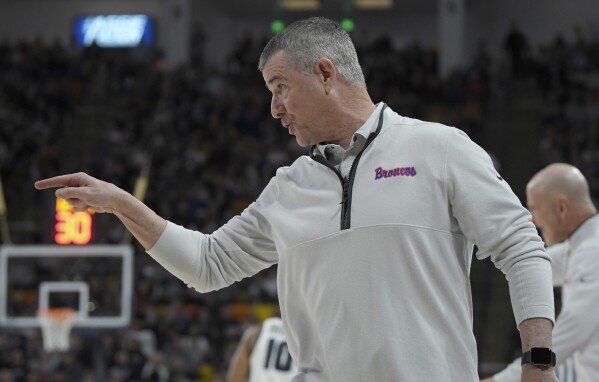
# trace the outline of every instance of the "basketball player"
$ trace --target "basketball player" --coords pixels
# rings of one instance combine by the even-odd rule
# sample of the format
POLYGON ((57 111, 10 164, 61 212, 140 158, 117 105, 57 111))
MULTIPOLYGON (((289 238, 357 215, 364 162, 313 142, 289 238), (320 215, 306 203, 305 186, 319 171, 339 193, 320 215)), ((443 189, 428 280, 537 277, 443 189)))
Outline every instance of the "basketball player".
POLYGON ((267 319, 261 324, 250 327, 244 334, 231 360, 226 381, 231 382, 289 382, 297 372, 296 368, 290 355, 284 334, 283 323, 279 317, 272 317, 267 319))

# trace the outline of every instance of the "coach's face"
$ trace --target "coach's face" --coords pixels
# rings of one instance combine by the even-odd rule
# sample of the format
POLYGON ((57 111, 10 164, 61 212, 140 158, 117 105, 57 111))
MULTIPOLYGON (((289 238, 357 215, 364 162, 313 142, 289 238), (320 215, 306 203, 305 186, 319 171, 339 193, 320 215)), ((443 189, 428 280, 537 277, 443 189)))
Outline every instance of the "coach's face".
POLYGON ((533 223, 540 229, 542 237, 548 246, 555 244, 563 240, 567 237, 559 213, 556 198, 551 194, 544 192, 537 187, 528 187, 526 191, 527 202, 527 206, 532 215, 533 223))
POLYGON ((330 140, 329 116, 327 112, 327 92, 322 80, 323 76, 315 70, 314 73, 307 74, 299 72, 293 65, 288 55, 281 51, 271 57, 264 66, 263 75, 267 88, 272 92, 271 111, 274 118, 280 119, 283 126, 288 130, 290 134, 295 136, 299 146, 307 146, 330 140))

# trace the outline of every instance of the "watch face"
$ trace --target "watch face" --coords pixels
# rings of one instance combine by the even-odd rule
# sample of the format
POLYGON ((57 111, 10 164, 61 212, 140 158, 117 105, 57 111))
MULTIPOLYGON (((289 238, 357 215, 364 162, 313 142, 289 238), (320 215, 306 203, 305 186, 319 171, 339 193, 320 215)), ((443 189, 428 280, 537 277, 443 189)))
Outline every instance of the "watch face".
POLYGON ((551 351, 550 349, 544 348, 531 348, 531 363, 536 364, 549 364, 552 362, 551 351))

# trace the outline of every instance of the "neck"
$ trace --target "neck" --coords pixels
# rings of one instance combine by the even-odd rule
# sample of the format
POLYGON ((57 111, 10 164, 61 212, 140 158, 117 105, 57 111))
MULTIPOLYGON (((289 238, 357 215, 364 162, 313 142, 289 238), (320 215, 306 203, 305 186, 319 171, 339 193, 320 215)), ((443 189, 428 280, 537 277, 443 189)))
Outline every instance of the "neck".
POLYGON ((346 149, 350 146, 353 134, 365 123, 376 108, 376 106, 365 91, 355 91, 352 97, 346 98, 339 104, 337 116, 335 120, 337 127, 337 134, 338 138, 332 142, 337 144, 346 149))
POLYGON ((597 214, 597 210, 593 207, 587 209, 580 214, 574 219, 572 221, 571 228, 570 232, 568 236, 572 236, 586 221, 597 214))

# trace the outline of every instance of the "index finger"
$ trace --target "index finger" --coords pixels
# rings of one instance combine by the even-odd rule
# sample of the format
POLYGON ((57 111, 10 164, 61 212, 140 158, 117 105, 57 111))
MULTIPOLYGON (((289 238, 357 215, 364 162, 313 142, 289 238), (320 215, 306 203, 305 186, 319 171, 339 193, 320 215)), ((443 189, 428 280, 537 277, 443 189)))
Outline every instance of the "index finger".
POLYGON ((39 190, 56 187, 65 187, 69 186, 72 187, 83 186, 83 178, 81 173, 72 174, 62 175, 50 178, 40 180, 34 183, 34 187, 39 190))

